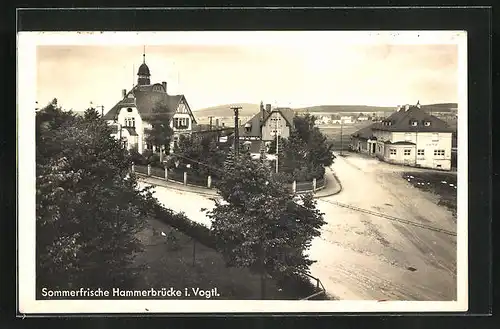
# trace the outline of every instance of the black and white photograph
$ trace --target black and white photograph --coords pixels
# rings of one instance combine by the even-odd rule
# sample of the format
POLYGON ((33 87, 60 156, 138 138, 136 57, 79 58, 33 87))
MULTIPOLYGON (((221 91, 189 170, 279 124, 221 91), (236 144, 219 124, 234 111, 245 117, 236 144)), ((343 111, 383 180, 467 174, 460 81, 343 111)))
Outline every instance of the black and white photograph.
POLYGON ((382 312, 466 311, 468 306, 467 203, 467 33, 463 31, 213 31, 197 32, 20 32, 18 39, 19 268, 19 305, 21 313, 53 313, 382 312))

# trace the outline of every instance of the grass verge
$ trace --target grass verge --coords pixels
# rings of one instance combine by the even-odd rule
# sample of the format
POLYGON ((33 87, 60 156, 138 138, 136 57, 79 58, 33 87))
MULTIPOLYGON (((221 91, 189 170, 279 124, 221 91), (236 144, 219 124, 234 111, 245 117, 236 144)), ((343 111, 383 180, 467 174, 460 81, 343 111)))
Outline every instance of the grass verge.
POLYGON ((434 194, 438 196, 439 198, 438 204, 444 206, 452 212, 455 219, 457 215, 457 178, 456 174, 449 173, 429 172, 403 172, 402 177, 415 187, 434 194))
MULTIPOLYGON (((213 291, 215 287, 219 296, 211 296, 212 299, 231 299, 244 300, 261 299, 260 292, 260 276, 244 268, 235 268, 227 267, 222 257, 217 251, 198 242, 192 238, 167 224, 155 219, 150 219, 148 227, 138 235, 145 246, 145 250, 136 257, 137 265, 145 265, 145 269, 137 283, 135 289, 157 289, 173 287, 184 292, 186 287, 190 295, 181 298, 204 299, 208 296, 196 296, 193 289, 198 289, 202 291, 213 291)), ((292 278, 282 282, 278 282, 269 277, 266 281, 266 295, 265 299, 292 300, 300 299, 312 294, 313 287, 307 283, 298 281, 292 278)), ((326 297, 317 297, 322 299, 326 297)))

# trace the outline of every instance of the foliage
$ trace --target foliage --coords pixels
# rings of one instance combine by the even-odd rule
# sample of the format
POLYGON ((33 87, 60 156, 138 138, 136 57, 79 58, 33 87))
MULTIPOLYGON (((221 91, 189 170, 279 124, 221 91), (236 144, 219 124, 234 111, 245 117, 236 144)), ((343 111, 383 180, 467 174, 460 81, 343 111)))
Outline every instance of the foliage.
POLYGON ((131 160, 134 164, 139 165, 146 165, 147 163, 147 159, 144 155, 139 153, 137 147, 135 147, 129 150, 131 160))
POLYGON ((189 171, 203 177, 210 175, 215 178, 217 178, 221 175, 222 171, 221 171, 224 160, 226 158, 227 150, 219 148, 216 135, 208 134, 194 134, 189 136, 185 135, 180 136, 178 144, 169 160, 168 166, 172 168, 176 167, 174 163, 178 163, 178 168, 184 169, 189 165, 189 171))
POLYGON ((110 136, 111 130, 94 109, 87 110, 83 118, 79 118, 70 112, 65 112, 52 103, 36 114, 36 166, 37 284, 54 289, 61 289, 73 287, 111 287, 130 286, 140 269, 131 267, 135 253, 141 251, 142 245, 135 234, 143 228, 145 216, 151 211, 148 206, 151 193, 148 189, 138 190, 135 176, 129 176, 131 157, 115 138, 110 136))
POLYGON ((308 181, 314 178, 321 178, 325 172, 325 167, 332 165, 335 156, 333 154, 333 145, 328 142, 326 136, 314 125, 315 117, 307 114, 305 116, 294 116, 294 128, 291 132, 289 138, 282 140, 282 152, 280 152, 281 169, 286 175, 288 181, 308 181))
POLYGON ((324 223, 323 214, 316 209, 316 203, 310 194, 294 198, 288 190, 280 175, 272 175, 270 169, 261 161, 253 160, 247 155, 234 156, 231 152, 225 164, 225 174, 217 184, 222 201, 216 200, 215 208, 207 213, 212 221, 211 231, 217 238, 217 245, 229 266, 246 267, 256 271, 272 273, 281 276, 304 273, 309 271, 309 267, 313 262, 306 253, 311 244, 313 238, 320 235, 319 230, 324 223))
MULTIPOLYGON (((160 102, 155 105, 152 110, 152 115, 147 121, 151 126, 151 128, 145 128, 146 138, 146 142, 155 146, 159 147, 168 153, 170 144, 171 138, 173 134, 173 130, 170 126, 171 121, 174 113, 170 112, 166 104, 160 102)), ((160 158, 164 154, 160 151, 160 158)))

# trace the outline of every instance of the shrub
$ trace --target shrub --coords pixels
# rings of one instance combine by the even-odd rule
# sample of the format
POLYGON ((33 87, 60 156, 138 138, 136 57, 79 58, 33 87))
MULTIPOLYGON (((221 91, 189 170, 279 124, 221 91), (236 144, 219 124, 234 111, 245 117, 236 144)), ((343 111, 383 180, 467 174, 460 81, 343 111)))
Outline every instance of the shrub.
POLYGON ((163 168, 163 166, 161 162, 160 161, 160 156, 157 154, 152 154, 148 159, 148 164, 155 167, 159 167, 163 168))
POLYGON ((143 165, 147 164, 146 163, 146 158, 138 152, 137 148, 132 148, 129 152, 132 160, 134 164, 143 165))

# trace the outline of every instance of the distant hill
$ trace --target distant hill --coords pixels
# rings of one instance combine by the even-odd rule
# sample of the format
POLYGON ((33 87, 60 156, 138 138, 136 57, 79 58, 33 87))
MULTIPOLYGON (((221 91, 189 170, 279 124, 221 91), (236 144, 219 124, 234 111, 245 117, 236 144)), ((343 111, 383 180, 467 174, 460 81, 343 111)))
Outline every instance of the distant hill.
POLYGON ((197 117, 207 117, 211 116, 216 117, 230 117, 234 115, 234 113, 231 107, 236 106, 240 106, 241 108, 239 112, 239 116, 252 116, 260 110, 260 104, 242 103, 235 103, 233 104, 228 104, 216 106, 195 110, 193 114, 197 117))
POLYGON ((422 105, 422 109, 426 110, 428 112, 450 112, 457 111, 458 105, 457 103, 438 103, 440 104, 436 104, 422 105))
POLYGON ((303 112, 326 113, 337 113, 344 112, 348 113, 363 112, 391 112, 395 111, 395 107, 381 107, 377 106, 357 105, 318 105, 320 106, 315 106, 295 109, 296 112, 303 112))
MULTIPOLYGON (((323 113, 327 114, 334 113, 348 113, 371 112, 394 112, 397 107, 387 107, 363 105, 320 105, 308 107, 292 109, 297 113, 311 112, 312 113, 323 113)), ((210 116, 219 117, 232 117, 234 114, 230 107, 235 106, 241 106, 240 117, 251 116, 259 111, 259 104, 243 103, 238 103, 236 104, 229 104, 217 106, 196 110, 194 111, 195 117, 206 117, 210 116)), ((429 112, 447 112, 456 111, 457 107, 457 103, 440 103, 436 104, 421 105, 423 109, 429 112)))

